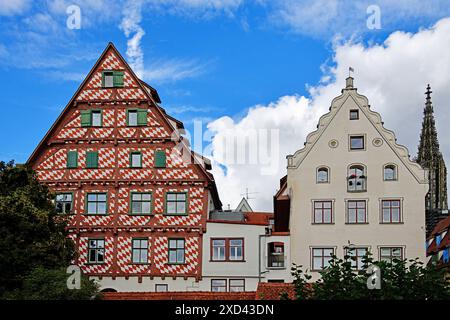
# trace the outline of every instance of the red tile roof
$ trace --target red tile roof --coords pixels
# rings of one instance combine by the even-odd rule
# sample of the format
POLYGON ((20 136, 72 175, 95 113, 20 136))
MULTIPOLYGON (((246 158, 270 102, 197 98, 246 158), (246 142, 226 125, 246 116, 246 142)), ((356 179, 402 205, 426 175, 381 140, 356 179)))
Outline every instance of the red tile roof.
POLYGON ((259 283, 256 293, 256 300, 280 300, 281 295, 285 292, 290 300, 294 300, 296 297, 294 285, 291 283, 259 283))
POLYGON ((255 292, 105 292, 101 294, 103 300, 255 300, 255 292))

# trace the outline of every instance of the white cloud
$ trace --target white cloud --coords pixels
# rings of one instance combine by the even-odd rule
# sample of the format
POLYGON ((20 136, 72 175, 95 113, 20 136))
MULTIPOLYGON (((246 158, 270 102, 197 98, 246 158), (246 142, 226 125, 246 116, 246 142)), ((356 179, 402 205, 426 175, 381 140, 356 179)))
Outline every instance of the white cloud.
POLYGON ((450 96, 450 55, 446 54, 450 49, 450 18, 439 21, 433 28, 422 30, 416 33, 394 32, 383 43, 366 46, 360 43, 346 43, 335 46, 332 65, 323 69, 323 82, 309 88, 310 100, 296 95, 282 97, 274 103, 252 107, 242 119, 235 121, 228 117, 219 118, 207 126, 215 135, 212 140, 213 170, 224 205, 230 203, 232 207, 237 205, 240 195, 247 186, 250 191, 259 192, 251 203, 258 210, 272 210, 272 197, 278 186, 278 180, 287 173, 285 156, 303 147, 307 133, 314 130, 320 116, 327 111, 333 98, 338 95, 344 86, 349 66, 355 68, 355 83, 359 93, 367 96, 373 110, 381 113, 386 127, 395 131, 399 142, 408 147, 412 157, 416 155, 422 119, 422 115, 425 99, 424 94, 427 83, 430 83, 434 92, 432 96, 441 148, 450 166, 450 126, 446 125, 450 120, 449 106, 450 96), (262 175, 260 165, 235 165, 223 158, 226 151, 222 142, 225 137, 237 134, 245 135, 254 129, 275 128, 279 129, 280 142, 279 151, 271 161, 280 163, 274 175, 262 175))
POLYGON ((223 13, 229 16, 234 16, 234 12, 245 2, 241 0, 147 0, 152 10, 156 9, 163 13, 166 13, 187 16, 209 18, 219 14, 223 13))
POLYGON ((159 59, 154 61, 146 67, 143 73, 143 79, 157 83, 176 81, 184 79, 198 76, 206 72, 208 67, 209 63, 200 63, 196 60, 184 59, 159 59))
POLYGON ((359 1, 349 0, 294 0, 268 1, 258 1, 269 8, 269 21, 273 24, 299 34, 317 37, 331 37, 337 34, 347 37, 353 35, 375 31, 367 28, 367 19, 371 14, 367 14, 367 8, 372 5, 376 5, 380 8, 381 18, 381 31, 391 31, 401 26, 409 24, 426 23, 442 18, 450 14, 449 0, 399 0, 395 1, 389 0, 363 0, 359 1))
POLYGON ((141 40, 145 33, 143 29, 140 25, 142 18, 141 13, 143 1, 127 1, 123 9, 123 18, 120 25, 121 30, 123 30, 126 37, 128 38, 127 43, 127 49, 126 54, 128 58, 130 64, 133 69, 138 77, 142 77, 144 73, 144 54, 141 45, 141 40))
POLYGON ((0 16, 10 16, 24 13, 26 11, 30 8, 30 0, 0 0, 0 16))

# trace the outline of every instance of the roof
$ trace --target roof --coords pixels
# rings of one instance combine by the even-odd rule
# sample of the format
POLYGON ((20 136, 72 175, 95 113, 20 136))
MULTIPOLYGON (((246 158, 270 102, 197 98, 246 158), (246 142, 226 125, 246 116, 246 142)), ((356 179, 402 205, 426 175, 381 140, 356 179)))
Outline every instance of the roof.
POLYGON ((240 212, 213 212, 210 217, 209 221, 207 222, 216 223, 243 224, 248 225, 257 225, 268 226, 270 223, 269 219, 274 217, 274 213, 262 212, 250 212, 246 213, 240 212))
POLYGON ((246 198, 244 196, 242 199, 235 210, 235 211, 248 212, 253 212, 253 210, 249 204, 246 198))

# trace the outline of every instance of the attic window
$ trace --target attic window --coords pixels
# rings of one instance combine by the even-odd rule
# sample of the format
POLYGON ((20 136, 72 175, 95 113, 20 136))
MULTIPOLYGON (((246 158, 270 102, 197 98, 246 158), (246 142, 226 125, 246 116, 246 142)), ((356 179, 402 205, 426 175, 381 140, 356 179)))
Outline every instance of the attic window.
POLYGON ((359 110, 350 110, 350 115, 349 113, 350 117, 349 115, 350 120, 358 120, 359 118, 359 110))
POLYGON ((104 88, 123 87, 124 84, 123 79, 124 75, 122 71, 103 71, 102 76, 102 84, 104 88))

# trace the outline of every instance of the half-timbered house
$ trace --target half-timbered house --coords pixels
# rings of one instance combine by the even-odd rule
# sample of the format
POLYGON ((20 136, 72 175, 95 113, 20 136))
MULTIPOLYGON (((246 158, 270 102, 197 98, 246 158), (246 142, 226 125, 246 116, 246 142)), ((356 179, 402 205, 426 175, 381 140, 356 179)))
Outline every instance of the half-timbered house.
POLYGON ((67 215, 69 232, 76 245, 78 253, 75 263, 79 265, 84 273, 100 281, 101 288, 128 291, 140 287, 139 291, 183 291, 194 283, 201 280, 202 260, 202 235, 206 230, 206 222, 210 211, 221 209, 221 204, 212 174, 208 172, 211 166, 208 160, 192 152, 181 136, 183 124, 170 116, 160 106, 160 99, 156 90, 138 78, 111 42, 55 122, 29 158, 28 163, 37 173, 39 180, 46 184, 55 195, 56 208, 61 213, 67 215))

